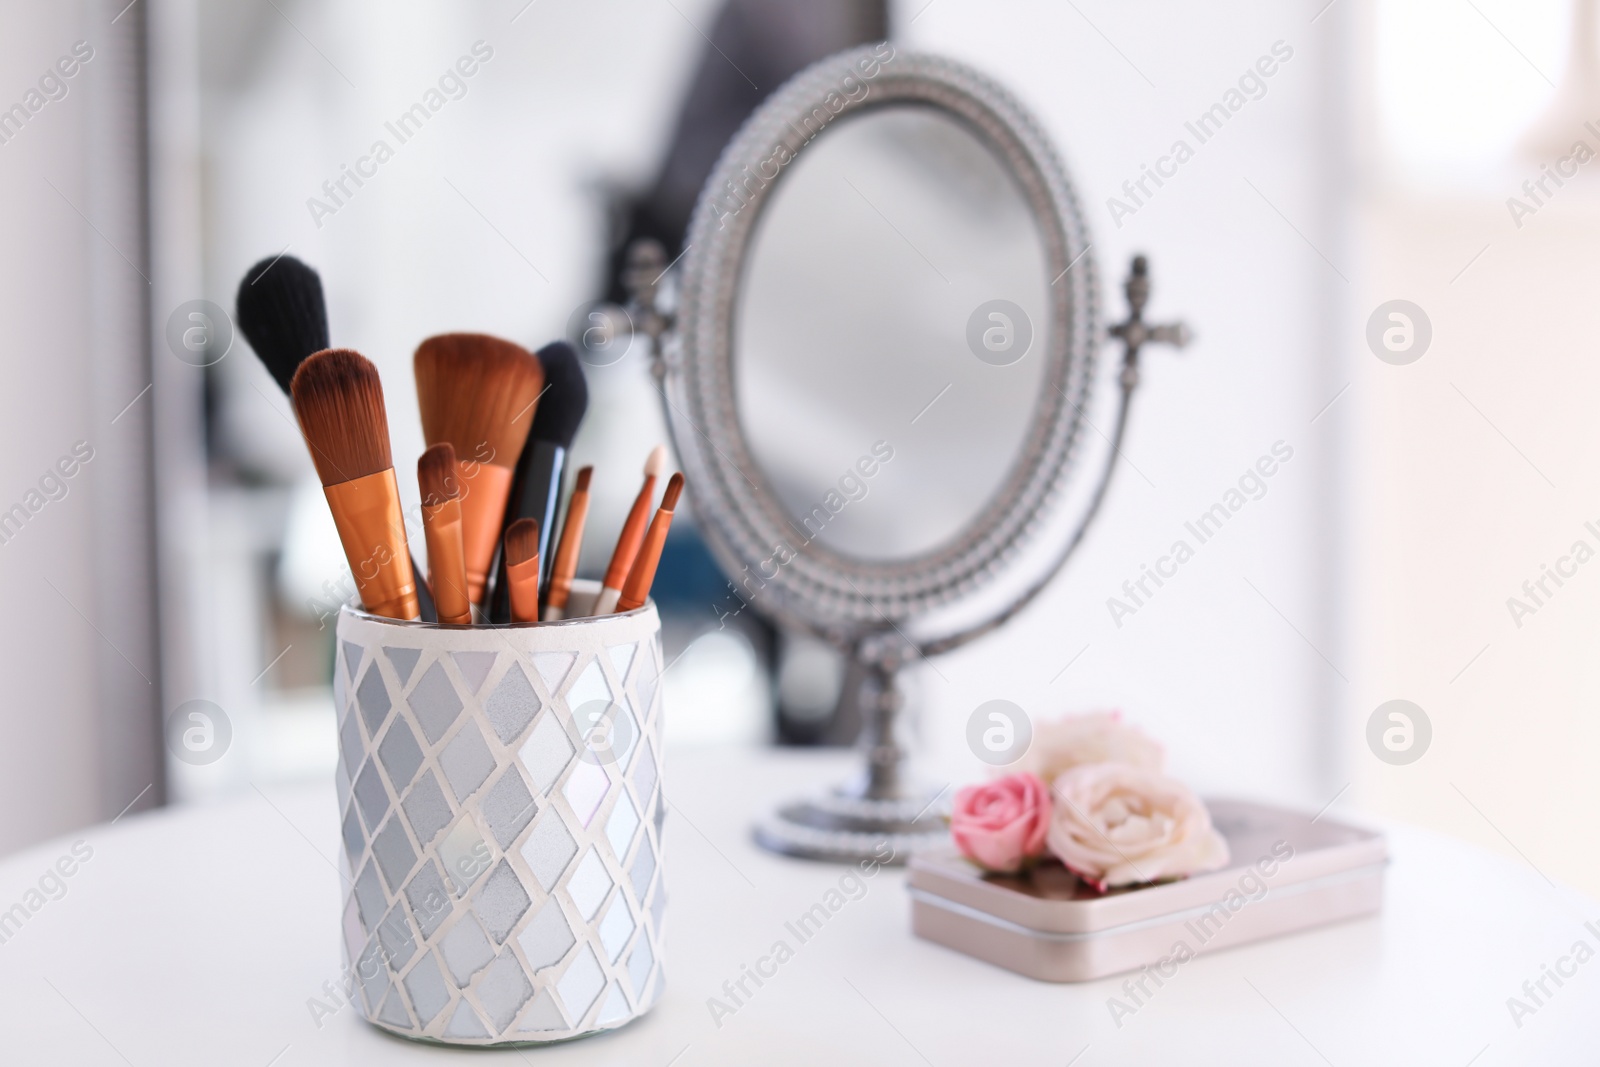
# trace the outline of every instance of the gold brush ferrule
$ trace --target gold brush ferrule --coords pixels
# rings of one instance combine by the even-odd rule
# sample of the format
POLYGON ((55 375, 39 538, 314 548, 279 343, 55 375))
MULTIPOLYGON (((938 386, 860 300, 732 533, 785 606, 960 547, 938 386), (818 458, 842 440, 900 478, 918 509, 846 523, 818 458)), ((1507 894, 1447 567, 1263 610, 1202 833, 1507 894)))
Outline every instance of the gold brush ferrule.
POLYGON ((450 625, 468 625, 472 623, 471 606, 465 574, 461 505, 459 499, 450 499, 436 506, 423 505, 422 514, 429 561, 430 582, 440 623, 450 625))
POLYGON ((409 554, 395 473, 392 468, 323 488, 363 604, 368 613, 398 620, 416 620, 420 615, 414 575, 409 554))
POLYGON ((512 469, 487 463, 458 463, 461 487, 460 500, 464 552, 469 598, 474 603, 481 603, 486 585, 488 574, 501 533, 501 524, 509 495, 513 473, 512 469))

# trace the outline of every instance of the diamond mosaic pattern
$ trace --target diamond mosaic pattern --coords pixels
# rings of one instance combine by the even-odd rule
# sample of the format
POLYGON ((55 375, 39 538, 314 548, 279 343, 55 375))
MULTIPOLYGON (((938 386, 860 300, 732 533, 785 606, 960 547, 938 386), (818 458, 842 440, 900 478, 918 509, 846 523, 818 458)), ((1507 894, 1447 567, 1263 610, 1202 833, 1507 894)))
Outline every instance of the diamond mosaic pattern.
POLYGON ((498 657, 495 652, 471 651, 453 653, 452 657, 465 682, 470 693, 478 693, 498 657))
POLYGON ((346 673, 353 683, 360 665, 363 654, 362 646, 349 640, 341 642, 346 673))
POLYGON ((357 690, 357 701, 369 736, 374 735, 387 715, 392 705, 382 674, 374 661, 368 668, 357 690))
POLYGON ((536 972, 561 961, 577 941, 558 901, 554 899, 548 899, 533 920, 522 931, 518 941, 529 964, 536 972))
POLYGON ((625 1017, 628 1009, 627 1002, 618 984, 613 983, 610 987, 597 1021, 603 1024, 617 1021, 625 1017))
POLYGON ((491 725, 502 744, 511 745, 532 720, 541 705, 539 699, 523 670, 516 664, 512 664, 485 704, 485 711, 491 725))
POLYGON ((548 814, 538 824, 522 847, 522 856, 539 884, 546 893, 550 892, 578 849, 573 837, 558 815, 548 814))
POLYGON ((650 744, 646 741, 638 745, 638 755, 632 772, 636 795, 642 805, 647 807, 656 782, 657 774, 657 766, 650 744))
POLYGON ((379 928, 379 940, 386 957, 392 967, 402 967, 415 955, 417 947, 416 939, 412 933, 404 908, 400 903, 396 903, 379 928))
POLYGON ((355 715, 348 715, 340 729, 341 764, 347 775, 353 778, 357 771, 363 750, 360 732, 360 726, 355 715))
POLYGON ((537 805, 516 767, 512 766, 506 770, 496 784, 489 789, 482 801, 483 811, 493 836, 502 849, 507 848, 534 816, 537 805))
POLYGON ((475 723, 469 721, 452 740, 440 756, 441 767, 458 801, 465 801, 481 786, 495 767, 495 760, 489 749, 481 731, 475 723))
POLYGON ((488 1014, 497 1031, 505 1030, 534 993, 534 989, 513 953, 505 951, 490 964, 477 988, 478 999, 488 1014))
POLYGON ((458 1002, 454 1013, 443 1031, 446 1038, 468 1039, 488 1037, 488 1033, 467 1001, 464 999, 458 1002))
POLYGON ((414 648, 396 648, 386 647, 384 651, 395 670, 402 688, 408 683, 418 661, 421 655, 421 650, 414 648))
POLYGON ((569 766, 575 750, 555 712, 550 712, 541 717, 520 752, 521 763, 526 767, 539 794, 546 796, 561 773, 569 766))
POLYGON ((630 668, 638 647, 637 642, 631 642, 626 644, 609 648, 608 652, 618 678, 625 679, 630 668))
POLYGON ((445 884, 434 861, 429 859, 412 878, 405 889, 405 895, 409 904, 411 913, 416 919, 424 938, 431 938, 449 912, 449 899, 446 894, 445 884))
POLYGON ((452 819, 452 810, 432 770, 425 772, 401 803, 418 843, 426 847, 452 819))
POLYGON ((568 1026, 548 989, 539 994, 532 1006, 523 1017, 517 1032, 524 1034, 532 1034, 549 1031, 564 1031, 568 1026))
POLYGON ((492 939, 498 944, 503 943, 531 904, 531 899, 507 860, 502 859, 479 890, 473 904, 475 913, 480 917, 492 939))
POLYGON ((576 959, 557 984, 557 991, 569 1017, 580 1018, 584 1016, 605 984, 605 975, 592 948, 585 944, 576 959))
POLYGON ((353 804, 348 810, 342 822, 342 833, 347 856, 352 866, 358 861, 366 842, 353 804))
POLYGON ((568 884, 568 891, 585 920, 593 919, 613 883, 597 850, 591 848, 584 855, 568 884))
POLYGON ((579 759, 561 792, 582 826, 587 827, 599 809, 610 786, 609 778, 603 766, 579 759))
POLYGON ((379 759, 388 775, 391 784, 397 793, 402 792, 410 785, 423 761, 423 755, 412 731, 401 718, 396 720, 387 731, 379 745, 379 759))
POLYGON ((450 997, 444 977, 432 954, 427 954, 407 975, 403 984, 410 996, 411 1003, 424 1026, 431 1022, 448 1002, 450 997))
POLYGON ((550 651, 548 635, 532 630, 544 650, 515 651, 499 634, 493 646, 482 632, 406 630, 399 637, 424 647, 386 645, 397 633, 388 625, 344 615, 340 623, 341 839, 353 877, 343 920, 346 958, 366 961, 357 1003, 368 1019, 400 1034, 466 1044, 559 1040, 624 1023, 652 1006, 661 989, 661 925, 665 896, 657 873, 660 852, 658 641, 646 624, 582 651, 550 651), (605 764, 579 758, 574 710, 597 699, 615 703, 626 748, 605 764))
POLYGON ((429 743, 436 743, 456 720, 463 709, 463 704, 453 685, 439 663, 435 662, 425 673, 408 698, 408 702, 429 743))
POLYGON ((614 963, 625 947, 636 925, 622 894, 613 897, 612 904, 598 928, 601 941, 605 949, 605 958, 614 963))
POLYGON ((369 832, 375 831, 379 823, 387 812, 389 801, 388 794, 378 773, 376 761, 369 759, 356 780, 354 786, 354 796, 369 832))
POLYGON ((646 983, 655 959, 651 950, 649 938, 641 936, 636 943, 635 947, 628 960, 628 971, 636 1001, 642 998, 646 983))
POLYGON ((388 820, 373 842, 372 851, 385 880, 392 893, 397 893, 416 860, 416 854, 406 834, 400 818, 396 816, 388 820))
POLYGON ((454 895, 463 897, 487 868, 491 849, 469 812, 445 836, 437 847, 437 852, 454 895))
POLYGON ((615 857, 619 863, 626 857, 640 822, 637 812, 631 800, 624 790, 619 797, 607 822, 605 831, 615 857))
POLYGON ((473 915, 468 913, 445 935, 440 944, 447 967, 459 986, 466 986, 474 975, 494 957, 494 952, 481 926, 473 915))
POLYGON ((534 654, 533 659, 536 668, 545 684, 547 691, 553 694, 558 693, 564 681, 578 657, 576 653, 564 652, 542 652, 534 654))

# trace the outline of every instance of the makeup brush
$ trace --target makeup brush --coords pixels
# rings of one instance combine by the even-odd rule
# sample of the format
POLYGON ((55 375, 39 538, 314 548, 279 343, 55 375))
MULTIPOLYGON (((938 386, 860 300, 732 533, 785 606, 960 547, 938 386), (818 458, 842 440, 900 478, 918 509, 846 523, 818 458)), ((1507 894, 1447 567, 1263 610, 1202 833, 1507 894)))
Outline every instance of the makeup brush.
MULTIPOLYGON (((330 347, 330 336, 323 288, 317 271, 293 256, 283 255, 260 260, 245 273, 237 290, 235 318, 247 341, 283 391, 289 394, 293 377, 301 363, 310 355, 330 347)), ((438 620, 428 587, 419 583, 417 591, 422 621, 431 622, 438 620)), ((414 573, 421 573, 413 561, 414 573)))
POLYGON ((303 361, 291 381, 291 397, 300 426, 326 495, 364 607, 372 614, 406 621, 419 617, 419 608, 412 563, 408 551, 397 483, 392 465, 385 407, 379 374, 371 362, 350 349, 332 349, 318 352, 303 361))
POLYGON ((236 296, 236 319, 241 331, 281 388, 287 393, 296 369, 308 355, 329 348, 329 332, 324 295, 318 272, 293 256, 285 255, 262 260, 249 269, 241 281, 236 296))
POLYGON ((540 559, 538 550, 540 531, 537 521, 530 518, 519 518, 508 527, 504 541, 504 558, 511 622, 538 622, 538 599, 540 559))
POLYGON ((418 461, 418 476, 422 507, 422 518, 428 550, 429 578, 438 612, 438 622, 451 625, 469 625, 472 621, 471 604, 468 596, 461 526, 461 511, 455 452, 447 442, 426 449, 418 461))
POLYGON ((564 618, 573 579, 576 572, 589 506, 589 487, 593 472, 593 466, 585 466, 579 470, 575 487, 569 501, 548 584, 547 601, 541 617, 546 621, 557 621, 564 618))
POLYGON ((659 443, 651 452, 644 467, 644 481, 640 491, 627 516, 602 583, 602 589, 594 609, 595 616, 613 613, 644 535, 656 479, 666 464, 666 449, 659 443))
POLYGON ((682 473, 675 473, 670 479, 662 500, 631 568, 616 609, 619 613, 642 607, 649 595, 664 545, 684 482, 682 473))
POLYGON ((537 359, 519 345, 486 335, 461 333, 430 337, 418 347, 413 361, 426 444, 450 443, 456 452, 462 514, 462 528, 469 597, 473 603, 481 603, 499 537, 515 464, 525 444, 543 382, 543 371, 537 359))
MULTIPOLYGON (((503 528, 523 517, 538 520, 540 532, 539 554, 543 571, 542 578, 547 589, 554 554, 551 550, 567 453, 588 407, 588 390, 581 364, 571 346, 559 340, 540 349, 537 356, 544 373, 544 389, 537 406, 527 441, 518 460, 503 521, 503 528)), ((505 565, 503 556, 491 600, 489 616, 492 622, 506 622, 510 619, 505 583, 505 565)))

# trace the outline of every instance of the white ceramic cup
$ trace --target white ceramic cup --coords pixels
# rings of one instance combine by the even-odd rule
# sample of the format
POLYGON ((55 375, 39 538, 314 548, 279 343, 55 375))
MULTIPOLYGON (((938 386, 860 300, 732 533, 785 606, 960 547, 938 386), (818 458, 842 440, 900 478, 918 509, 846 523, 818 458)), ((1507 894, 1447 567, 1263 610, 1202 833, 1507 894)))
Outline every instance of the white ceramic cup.
MULTIPOLYGON (((664 894, 661 875, 662 778, 659 616, 652 602, 633 612, 534 625, 454 628, 387 620, 347 606, 338 619, 335 688, 340 730, 339 796, 348 889, 342 923, 351 999, 373 1024, 403 1036, 449 1044, 488 1045, 560 1041, 621 1026, 647 1011, 660 996, 664 894)), ((598 593, 597 583, 577 582, 572 607, 586 611, 598 593)))

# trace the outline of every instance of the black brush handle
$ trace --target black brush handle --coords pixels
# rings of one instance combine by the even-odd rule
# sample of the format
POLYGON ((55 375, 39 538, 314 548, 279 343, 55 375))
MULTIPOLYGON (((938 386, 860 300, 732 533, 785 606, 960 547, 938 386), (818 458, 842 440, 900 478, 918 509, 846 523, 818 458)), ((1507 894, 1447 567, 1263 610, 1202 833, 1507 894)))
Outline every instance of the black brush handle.
MULTIPOLYGON (((541 576, 541 591, 548 588, 548 578, 552 564, 550 547, 559 503, 567 449, 550 441, 530 439, 525 446, 515 469, 511 491, 502 523, 502 542, 505 529, 520 518, 532 518, 539 523, 539 557, 541 576)), ((495 583, 490 599, 490 622, 510 622, 509 592, 502 551, 495 572, 495 583)))
POLYGON ((425 577, 425 573, 417 562, 414 554, 410 554, 414 573, 414 582, 419 605, 420 620, 425 623, 438 623, 438 618, 435 603, 425 577))

